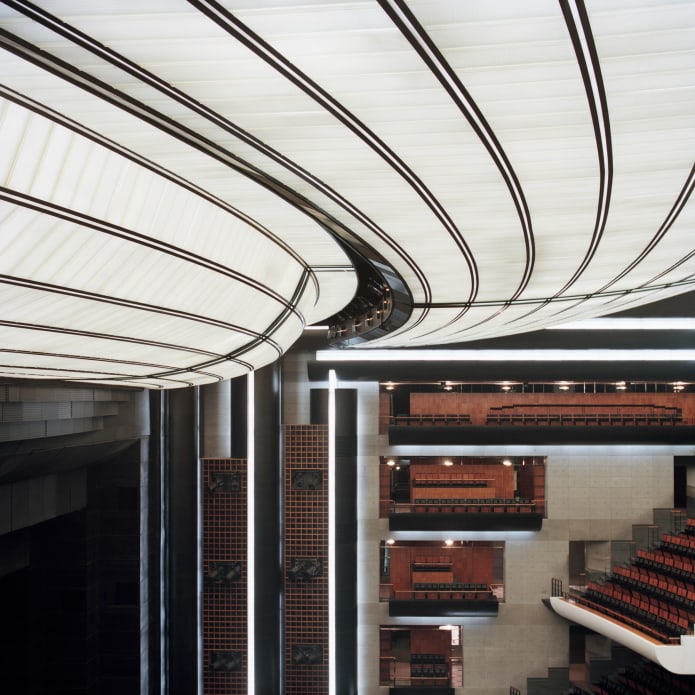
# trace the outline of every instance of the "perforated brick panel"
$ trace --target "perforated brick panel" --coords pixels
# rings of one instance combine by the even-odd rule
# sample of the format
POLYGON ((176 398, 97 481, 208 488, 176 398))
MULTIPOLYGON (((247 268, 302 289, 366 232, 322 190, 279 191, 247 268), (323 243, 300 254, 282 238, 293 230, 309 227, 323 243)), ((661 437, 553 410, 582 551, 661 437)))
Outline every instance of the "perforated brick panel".
MULTIPOLYGON (((284 627, 285 695, 325 695, 328 691, 328 581, 327 570, 328 563, 328 429, 326 425, 286 425, 284 429, 284 512, 285 534, 284 546, 285 568, 285 608, 284 627), (297 558, 309 558, 321 560, 323 570, 320 575, 307 578, 289 579, 288 573, 297 558), (299 645, 322 646, 320 663, 294 663, 293 648, 299 645), (316 485, 317 477, 320 472, 321 483, 316 485)), ((294 649, 295 660, 299 652, 294 649)))
POLYGON ((202 459, 202 565, 203 587, 202 617, 203 631, 203 682, 205 695, 244 695, 247 691, 247 501, 246 459, 202 459))

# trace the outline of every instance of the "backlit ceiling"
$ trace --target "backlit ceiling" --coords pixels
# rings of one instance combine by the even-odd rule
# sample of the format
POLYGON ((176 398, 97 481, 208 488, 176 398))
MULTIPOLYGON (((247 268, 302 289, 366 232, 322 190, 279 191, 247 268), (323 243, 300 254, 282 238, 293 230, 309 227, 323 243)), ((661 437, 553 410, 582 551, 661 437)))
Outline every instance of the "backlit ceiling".
POLYGON ((694 180, 695 122, 695 2, 621 0, 593 2, 450 0, 310 1, 57 0, 38 4, 11 0, 0 5, 1 82, 0 123, 0 375, 68 379, 163 388, 203 383, 239 375, 275 360, 291 346, 307 325, 324 322, 351 301, 359 283, 348 246, 390 268, 406 284, 413 309, 401 326, 362 349, 441 345, 519 333, 620 311, 692 290, 695 285, 695 213, 689 199, 694 180))

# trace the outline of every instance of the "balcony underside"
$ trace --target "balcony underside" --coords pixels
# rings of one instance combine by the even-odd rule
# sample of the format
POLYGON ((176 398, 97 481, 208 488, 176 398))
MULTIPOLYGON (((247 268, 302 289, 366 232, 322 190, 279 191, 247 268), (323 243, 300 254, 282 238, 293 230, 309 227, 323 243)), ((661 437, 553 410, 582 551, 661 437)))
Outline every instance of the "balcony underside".
POLYGON ((390 695, 454 695, 455 689, 450 687, 430 686, 408 686, 404 687, 393 687, 389 689, 390 695))
POLYGON ((506 443, 523 444, 668 444, 691 444, 695 437, 695 426, 691 425, 636 426, 632 425, 615 426, 607 425, 488 425, 484 426, 468 425, 421 426, 393 425, 389 427, 389 445, 473 445, 506 443))
POLYGON ((613 640, 661 666, 672 673, 680 675, 695 675, 695 637, 691 635, 681 636, 679 645, 667 645, 659 643, 653 639, 613 620, 563 597, 551 597, 549 601, 550 607, 559 615, 566 619, 586 627, 613 640))
POLYGON ((468 617, 490 617, 497 616, 499 605, 497 600, 474 599, 442 600, 438 599, 418 600, 413 599, 401 600, 389 600, 389 616, 394 617, 449 617, 453 618, 468 617))
POLYGON ((539 531, 542 527, 543 514, 537 512, 515 513, 487 512, 443 513, 399 512, 389 514, 389 530, 394 531, 539 531))

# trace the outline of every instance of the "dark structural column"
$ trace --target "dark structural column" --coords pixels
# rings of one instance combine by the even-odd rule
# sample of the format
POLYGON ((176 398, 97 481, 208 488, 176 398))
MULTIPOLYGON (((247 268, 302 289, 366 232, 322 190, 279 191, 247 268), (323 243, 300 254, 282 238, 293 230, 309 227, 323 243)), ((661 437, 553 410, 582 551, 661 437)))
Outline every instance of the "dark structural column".
MULTIPOLYGON (((336 452, 335 481, 336 497, 335 519, 336 535, 335 561, 336 623, 336 653, 329 656, 335 660, 337 693, 341 695, 354 695, 357 691, 356 654, 357 614, 357 579, 356 575, 357 519, 357 391, 353 389, 337 389, 335 394, 336 432, 335 448, 336 452)), ((312 389, 310 402, 311 414, 311 424, 328 424, 328 391, 324 389, 312 389)))
POLYGON ((247 423, 248 381, 246 376, 235 378, 231 380, 230 422, 231 433, 230 442, 232 458, 247 458, 247 423))
POLYGON ((161 396, 164 400, 161 424, 163 435, 164 484, 163 489, 165 548, 165 570, 166 652, 165 658, 168 695, 190 695, 198 690, 197 619, 197 494, 196 389, 188 388, 169 391, 161 396))
MULTIPOLYGON (((256 371, 254 375, 255 465, 255 549, 248 550, 255 553, 255 679, 257 693, 279 693, 281 653, 280 636, 280 603, 282 591, 282 579, 280 559, 280 437, 281 381, 279 364, 273 364, 256 371)), ((234 424, 238 425, 236 414, 240 405, 233 399, 232 411, 234 424)), ((234 450, 235 437, 233 429, 232 440, 234 450)))

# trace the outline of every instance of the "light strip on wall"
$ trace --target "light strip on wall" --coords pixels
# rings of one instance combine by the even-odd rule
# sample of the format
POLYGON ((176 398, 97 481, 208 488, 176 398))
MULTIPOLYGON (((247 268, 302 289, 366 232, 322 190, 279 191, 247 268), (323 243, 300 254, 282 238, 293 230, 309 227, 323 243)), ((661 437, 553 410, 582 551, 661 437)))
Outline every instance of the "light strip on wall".
MULTIPOLYGON (((196 564, 197 570, 196 575, 197 591, 196 614, 196 632, 198 663, 197 684, 197 693, 203 695, 203 670, 206 666, 203 662, 203 591, 202 560, 203 536, 202 491, 202 483, 196 485, 196 564)), ((202 478, 201 443, 201 395, 199 386, 194 386, 194 434, 196 465, 196 480, 201 482, 202 478)))
POLYGON ((254 528, 255 516, 255 415, 254 372, 250 371, 247 376, 247 466, 246 470, 247 490, 247 631, 247 695, 255 695, 255 532, 254 528))
POLYGON ((572 362, 615 361, 631 362, 674 361, 695 361, 695 349, 636 349, 606 349, 502 350, 408 350, 364 349, 362 350, 321 350, 316 352, 316 359, 320 362, 393 362, 425 361, 438 362, 513 361, 545 362, 554 361, 572 362))
POLYGON ((161 472, 159 484, 160 523, 159 564, 160 590, 159 604, 160 670, 159 677, 161 694, 169 692, 167 679, 168 671, 168 638, 167 597, 169 593, 169 582, 167 571, 169 556, 168 547, 167 525, 168 521, 167 514, 167 503, 168 469, 165 452, 167 452, 167 428, 168 406, 169 400, 166 394, 159 393, 159 440, 158 465, 161 472))
POLYGON ((671 330, 695 330, 695 318, 600 318, 569 322, 545 330, 671 330))
POLYGON ((336 605, 335 586, 336 582, 335 563, 335 504, 336 498, 335 481, 336 459, 335 441, 336 433, 335 393, 337 384, 336 374, 335 370, 330 370, 328 376, 329 383, 328 398, 328 659, 329 695, 336 695, 336 630, 335 626, 336 614, 336 605))

